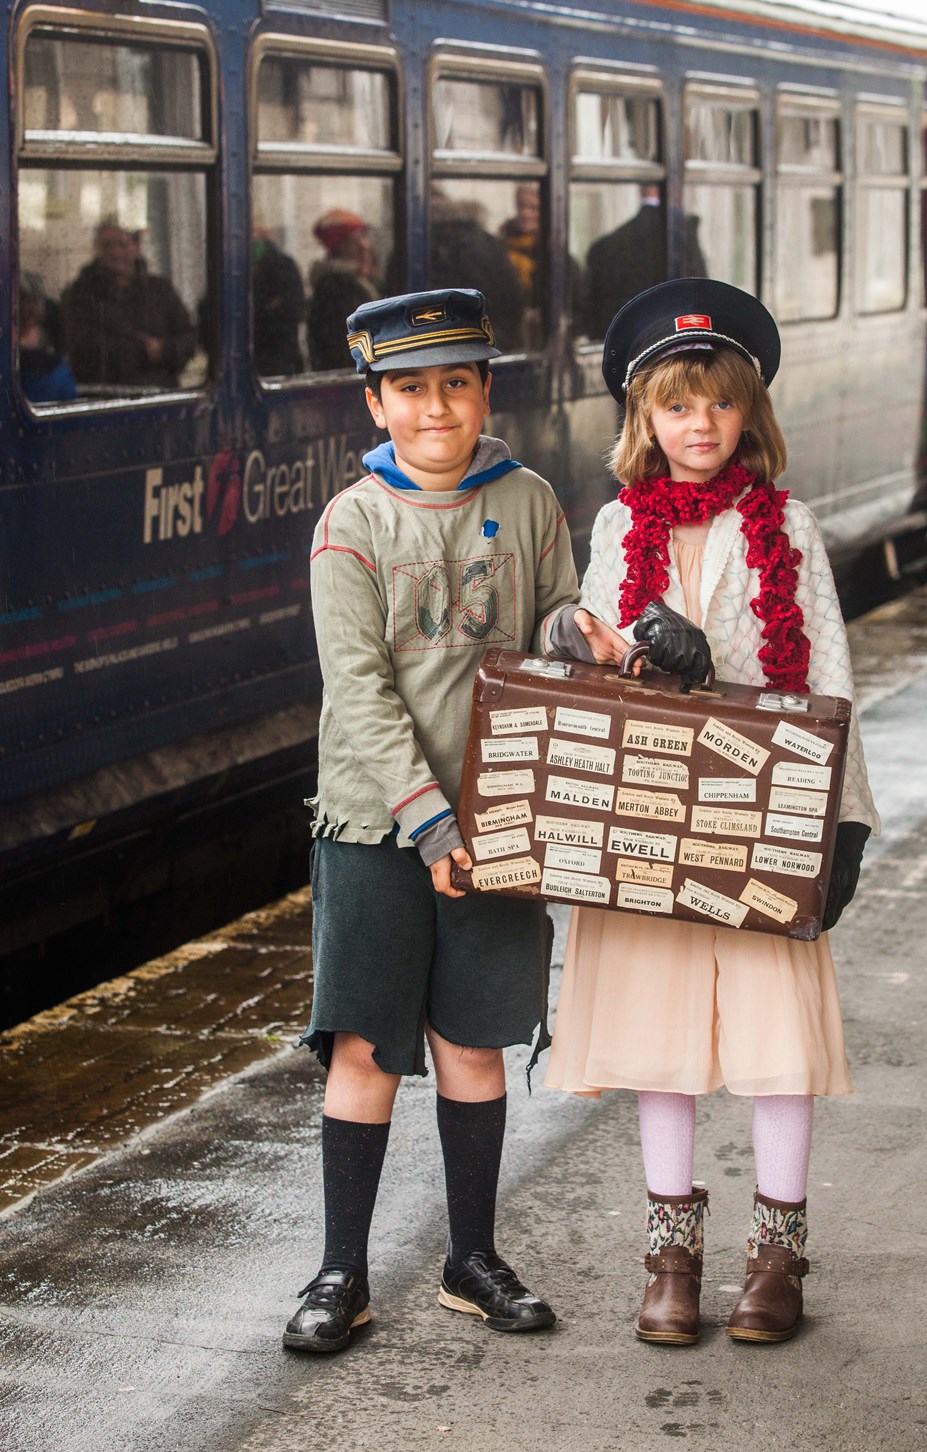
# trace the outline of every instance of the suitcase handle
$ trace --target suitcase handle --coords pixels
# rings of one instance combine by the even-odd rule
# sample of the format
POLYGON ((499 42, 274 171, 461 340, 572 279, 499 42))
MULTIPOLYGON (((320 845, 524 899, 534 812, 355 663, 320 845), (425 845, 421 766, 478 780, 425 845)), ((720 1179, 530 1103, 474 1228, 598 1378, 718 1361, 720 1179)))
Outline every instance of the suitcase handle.
MULTIPOLYGON (((622 677, 631 677, 633 665, 637 660, 647 658, 649 653, 647 642, 639 642, 628 648, 621 661, 619 668, 619 672, 622 677)), ((694 689, 710 691, 714 689, 715 678, 714 665, 711 665, 703 683, 694 689)))

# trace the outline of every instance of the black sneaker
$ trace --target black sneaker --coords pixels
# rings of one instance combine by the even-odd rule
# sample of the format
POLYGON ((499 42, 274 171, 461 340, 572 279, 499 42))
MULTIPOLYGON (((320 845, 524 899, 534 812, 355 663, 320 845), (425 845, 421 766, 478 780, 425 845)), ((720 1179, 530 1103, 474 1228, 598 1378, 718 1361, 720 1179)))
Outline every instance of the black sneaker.
POLYGON ((289 1322, 283 1335, 283 1346, 295 1349, 316 1352, 334 1352, 348 1345, 352 1330, 370 1321, 368 1280, 358 1272, 338 1268, 324 1269, 298 1294, 307 1298, 289 1322))
POLYGON ((447 1308, 481 1316, 489 1328, 504 1331, 519 1331, 539 1329, 553 1325, 556 1320, 555 1313, 547 1303, 533 1295, 519 1280, 515 1273, 494 1251, 475 1251, 454 1266, 446 1262, 438 1297, 440 1303, 447 1308))

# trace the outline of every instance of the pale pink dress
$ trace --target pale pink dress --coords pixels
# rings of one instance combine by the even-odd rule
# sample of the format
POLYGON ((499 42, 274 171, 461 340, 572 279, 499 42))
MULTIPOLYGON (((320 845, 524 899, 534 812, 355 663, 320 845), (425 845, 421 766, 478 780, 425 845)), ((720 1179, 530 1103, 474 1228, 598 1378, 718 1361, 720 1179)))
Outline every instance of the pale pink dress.
MULTIPOLYGON (((546 1086, 595 1097, 606 1087, 699 1094, 724 1086, 734 1094, 838 1095, 853 1092, 845 1052, 836 976, 826 933, 812 943, 765 934, 582 907, 573 910, 546 1086)), ((704 544, 709 525, 674 530, 673 544, 689 618, 700 624, 699 591, 704 544)))

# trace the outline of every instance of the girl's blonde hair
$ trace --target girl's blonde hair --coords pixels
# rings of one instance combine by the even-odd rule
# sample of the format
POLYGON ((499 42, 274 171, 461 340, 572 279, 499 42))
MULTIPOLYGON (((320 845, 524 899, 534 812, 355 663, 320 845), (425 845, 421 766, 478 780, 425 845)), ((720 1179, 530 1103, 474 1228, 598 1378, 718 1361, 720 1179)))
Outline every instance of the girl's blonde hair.
POLYGON ((786 444, 774 414, 768 391, 752 365, 734 349, 722 346, 709 352, 687 352, 660 358, 652 364, 643 366, 633 377, 628 387, 625 420, 608 463, 620 482, 629 486, 637 480, 657 478, 669 473, 669 462, 652 435, 651 416, 654 408, 700 396, 731 403, 744 414, 743 432, 733 458, 760 480, 773 480, 785 471, 787 460, 786 444))

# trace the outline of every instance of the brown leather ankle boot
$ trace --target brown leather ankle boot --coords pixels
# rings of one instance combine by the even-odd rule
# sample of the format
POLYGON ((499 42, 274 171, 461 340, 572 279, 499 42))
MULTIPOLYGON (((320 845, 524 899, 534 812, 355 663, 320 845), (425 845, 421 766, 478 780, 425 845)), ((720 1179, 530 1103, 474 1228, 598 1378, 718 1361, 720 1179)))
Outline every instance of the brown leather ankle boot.
POLYGON ((782 1342, 796 1335, 803 1313, 802 1278, 809 1270, 808 1261, 800 1253, 807 1237, 806 1201, 791 1203, 774 1201, 756 1194, 755 1201, 754 1230, 749 1243, 744 1292, 733 1309, 726 1330, 730 1338, 754 1342, 782 1342))
POLYGON ((645 1265, 650 1275, 635 1331, 638 1338, 651 1343, 670 1345, 689 1345, 699 1340, 699 1301, 702 1270, 703 1216, 707 1203, 707 1190, 694 1188, 690 1196, 657 1198, 648 1191, 648 1230, 651 1248, 645 1259, 645 1265))

